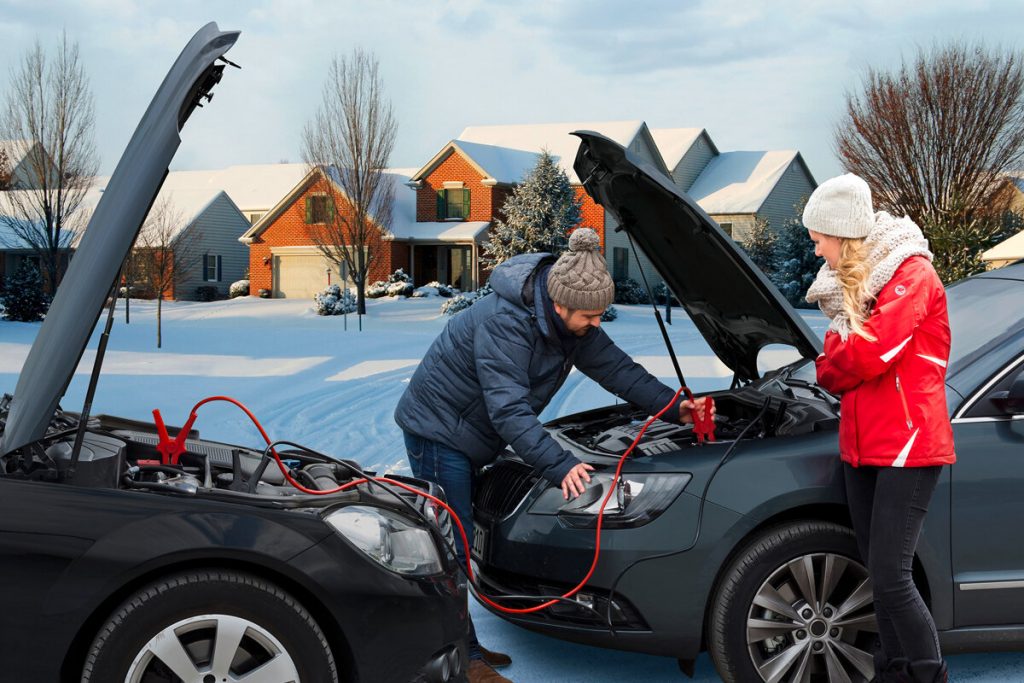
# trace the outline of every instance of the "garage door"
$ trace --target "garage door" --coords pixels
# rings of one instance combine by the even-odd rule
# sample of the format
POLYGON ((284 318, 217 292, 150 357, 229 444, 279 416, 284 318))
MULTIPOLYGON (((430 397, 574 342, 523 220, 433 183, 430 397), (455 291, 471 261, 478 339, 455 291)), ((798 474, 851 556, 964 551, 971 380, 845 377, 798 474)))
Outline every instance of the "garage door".
POLYGON ((301 298, 310 299, 317 293, 321 292, 328 285, 328 276, 326 271, 330 268, 330 283, 341 284, 341 274, 337 266, 326 259, 320 254, 283 254, 274 256, 274 270, 273 274, 274 288, 273 297, 278 298, 301 298))

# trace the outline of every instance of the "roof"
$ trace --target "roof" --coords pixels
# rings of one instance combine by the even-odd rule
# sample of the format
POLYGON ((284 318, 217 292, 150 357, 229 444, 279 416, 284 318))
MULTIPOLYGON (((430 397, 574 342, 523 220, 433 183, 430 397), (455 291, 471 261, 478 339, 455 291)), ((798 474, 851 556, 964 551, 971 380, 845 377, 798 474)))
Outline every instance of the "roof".
MULTIPOLYGON (((95 184, 92 188, 86 192, 78 210, 64 225, 64 230, 72 234, 70 246, 74 246, 79 240, 95 207, 99 201, 101 193, 95 184)), ((33 248, 19 236, 14 231, 8 222, 0 219, 0 249, 28 249, 33 248)), ((25 196, 40 192, 39 190, 13 190, 0 192, 0 216, 6 216, 17 217, 14 201, 18 196, 25 196)))
POLYGON ((701 128, 651 128, 650 131, 666 165, 670 170, 674 170, 685 155, 705 130, 701 128))
POLYGON ((18 166, 27 155, 34 144, 32 140, 0 140, 0 151, 6 153, 11 170, 18 166))
POLYGON ((306 176, 309 167, 301 162, 287 164, 270 164, 236 165, 216 170, 172 171, 163 185, 177 189, 200 190, 224 190, 241 211, 266 211, 275 205, 306 176))
POLYGON ((983 261, 1008 261, 1024 259, 1024 231, 1021 231, 984 252, 981 257, 983 261))
POLYGON ((732 214, 757 213, 783 174, 799 156, 799 152, 792 150, 775 151, 739 151, 722 153, 712 159, 694 182, 688 193, 708 214, 732 214))
MULTIPOLYGON (((482 221, 458 222, 453 221, 435 222, 416 222, 416 191, 407 186, 418 169, 406 168, 395 168, 384 171, 394 179, 395 201, 392 211, 389 239, 395 239, 416 241, 467 242, 477 239, 486 229, 490 222, 482 221)), ((295 202, 315 179, 312 171, 299 182, 265 215, 238 239, 247 243, 267 229, 279 215, 295 202)), ((332 180, 337 176, 333 170, 329 175, 332 180)))
POLYGON ((565 171, 571 184, 580 184, 580 179, 576 176, 573 166, 580 140, 570 134, 577 130, 590 130, 598 132, 626 147, 647 127, 642 120, 627 121, 579 122, 483 126, 466 127, 454 142, 463 148, 469 155, 469 150, 464 146, 471 143, 482 146, 474 149, 486 155, 484 159, 472 158, 499 182, 514 183, 521 182, 527 157, 521 152, 536 154, 547 148, 561 169, 565 171), (500 178, 495 173, 504 174, 500 178))

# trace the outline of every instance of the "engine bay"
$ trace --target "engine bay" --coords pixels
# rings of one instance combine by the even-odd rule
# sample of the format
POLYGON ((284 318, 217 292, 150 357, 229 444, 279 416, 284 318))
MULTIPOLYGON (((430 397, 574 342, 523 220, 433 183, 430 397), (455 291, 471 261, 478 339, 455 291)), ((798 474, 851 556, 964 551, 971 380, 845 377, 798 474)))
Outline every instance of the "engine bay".
MULTIPOLYGON (((715 400, 715 441, 727 443, 734 441, 756 418, 761 421, 752 434, 764 438, 838 429, 838 403, 815 388, 809 390, 798 382, 793 385, 786 383, 782 377, 770 377, 756 384, 733 390, 708 394, 715 400)), ((547 425, 554 435, 593 453, 619 457, 629 448, 649 418, 647 411, 628 404, 609 408, 594 410, 560 419, 547 425)), ((636 447, 637 455, 654 457, 683 450, 697 445, 698 439, 692 424, 681 424, 658 420, 650 425, 636 447)))

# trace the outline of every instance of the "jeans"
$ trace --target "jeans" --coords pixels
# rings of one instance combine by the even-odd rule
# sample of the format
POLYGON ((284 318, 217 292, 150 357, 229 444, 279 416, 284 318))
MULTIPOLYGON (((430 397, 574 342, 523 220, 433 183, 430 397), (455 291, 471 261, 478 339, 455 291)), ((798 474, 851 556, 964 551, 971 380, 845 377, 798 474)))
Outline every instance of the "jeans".
POLYGON ((874 591, 874 603, 884 657, 888 659, 904 657, 910 660, 937 660, 941 658, 939 642, 934 622, 912 579, 912 562, 929 504, 941 470, 941 466, 905 468, 864 466, 856 468, 844 462, 844 478, 849 507, 860 553, 868 568, 874 591))
MULTIPOLYGON (((413 476, 440 485, 444 490, 447 502, 455 512, 465 531, 467 539, 472 543, 473 534, 472 491, 476 468, 465 454, 433 441, 403 431, 407 453, 413 476)), ((482 658, 474 626, 467 612, 469 626, 467 641, 470 659, 482 658)), ((456 531, 455 544, 458 560, 464 567, 469 549, 464 547, 460 534, 456 531)))

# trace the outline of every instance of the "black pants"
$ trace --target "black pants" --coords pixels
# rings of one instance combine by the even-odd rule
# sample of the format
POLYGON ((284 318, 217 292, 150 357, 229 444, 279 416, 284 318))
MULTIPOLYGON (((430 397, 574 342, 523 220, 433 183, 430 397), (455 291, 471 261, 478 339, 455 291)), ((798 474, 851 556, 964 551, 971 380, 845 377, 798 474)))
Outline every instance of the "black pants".
POLYGON ((941 658, 938 638, 934 622, 912 579, 912 562, 930 500, 940 474, 941 466, 908 468, 863 466, 855 468, 844 462, 844 474, 848 503, 861 556, 867 565, 874 592, 874 603, 884 656, 889 659, 904 657, 910 660, 937 660, 941 658))

